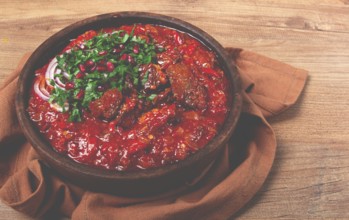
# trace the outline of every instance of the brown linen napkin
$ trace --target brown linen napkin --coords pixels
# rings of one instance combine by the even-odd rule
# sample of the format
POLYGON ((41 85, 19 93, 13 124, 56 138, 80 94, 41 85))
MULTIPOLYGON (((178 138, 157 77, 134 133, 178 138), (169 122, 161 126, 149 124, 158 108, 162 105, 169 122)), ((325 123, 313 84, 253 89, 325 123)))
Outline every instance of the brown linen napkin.
POLYGON ((0 89, 0 197, 4 203, 17 210, 33 217, 39 217, 48 213, 69 216, 75 219, 225 219, 232 215, 250 200, 263 184, 269 172, 273 162, 276 148, 275 134, 265 118, 279 113, 295 103, 304 86, 308 72, 248 51, 227 48, 241 75, 243 90, 243 112, 237 126, 236 130, 225 151, 214 163, 208 172, 197 182, 187 187, 186 191, 179 193, 169 193, 153 197, 135 198, 121 197, 87 191, 64 181, 42 163, 33 149, 20 132, 14 109, 14 97, 16 89, 17 77, 28 55, 22 59, 17 69, 9 77, 0 89))

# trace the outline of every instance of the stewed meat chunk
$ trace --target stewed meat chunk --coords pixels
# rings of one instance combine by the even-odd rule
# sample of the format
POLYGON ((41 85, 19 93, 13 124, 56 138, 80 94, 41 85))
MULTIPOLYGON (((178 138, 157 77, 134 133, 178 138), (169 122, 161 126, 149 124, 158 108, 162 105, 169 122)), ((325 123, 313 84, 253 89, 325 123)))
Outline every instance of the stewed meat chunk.
POLYGON ((204 86, 200 84, 198 80, 192 73, 188 66, 180 63, 170 65, 167 69, 166 72, 169 78, 172 89, 173 95, 175 99, 189 107, 201 110, 207 108, 207 92, 204 86))
POLYGON ((98 118, 102 118, 108 120, 109 120, 115 117, 121 104, 122 100, 122 94, 119 90, 115 88, 116 89, 111 89, 107 91, 98 99, 93 101, 89 103, 89 108, 93 116, 98 118))

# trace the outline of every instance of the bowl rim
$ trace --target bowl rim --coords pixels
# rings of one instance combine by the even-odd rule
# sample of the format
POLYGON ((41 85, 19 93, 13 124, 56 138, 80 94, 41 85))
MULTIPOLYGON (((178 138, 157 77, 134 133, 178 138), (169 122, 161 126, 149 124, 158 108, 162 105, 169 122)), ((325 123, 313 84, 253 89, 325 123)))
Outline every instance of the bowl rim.
POLYGON ((241 86, 239 74, 229 56, 221 44, 203 30, 185 21, 169 16, 147 12, 125 11, 104 14, 93 16, 74 23, 64 28, 48 38, 36 49, 27 61, 22 70, 19 77, 15 102, 17 116, 22 131, 33 147, 42 158, 49 166, 58 164, 65 170, 70 170, 71 172, 78 173, 87 177, 92 176, 96 178, 118 180, 132 180, 154 178, 173 172, 179 169, 185 169, 191 166, 203 157, 207 157, 212 151, 216 151, 219 145, 225 145, 233 133, 240 115, 242 102, 241 93, 241 86), (119 19, 139 20, 132 23, 152 23, 142 21, 155 20, 158 22, 152 24, 158 24, 173 28, 188 33, 201 41, 221 59, 220 63, 225 65, 224 68, 225 75, 230 74, 232 83, 232 98, 231 108, 220 131, 208 144, 198 151, 181 161, 175 163, 153 168, 142 170, 123 171, 109 170, 79 163, 65 155, 59 153, 51 147, 34 125, 30 119, 26 109, 28 101, 26 97, 27 89, 29 82, 26 82, 34 72, 39 64, 41 57, 49 52, 46 47, 55 43, 59 44, 56 49, 55 55, 67 45, 62 43, 59 39, 80 35, 86 30, 94 29, 88 26, 105 21, 115 21, 119 19))

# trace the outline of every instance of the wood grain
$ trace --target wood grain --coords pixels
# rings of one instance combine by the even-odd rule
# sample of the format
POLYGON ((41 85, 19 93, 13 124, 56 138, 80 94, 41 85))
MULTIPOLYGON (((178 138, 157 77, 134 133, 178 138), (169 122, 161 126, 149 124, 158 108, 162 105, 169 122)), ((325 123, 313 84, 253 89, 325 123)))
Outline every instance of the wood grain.
MULTIPOLYGON (((349 0, 323 1, 312 0, 302 1, 274 0, 258 1, 250 0, 242 2, 238 1, 205 1, 187 0, 175 1, 169 0, 152 3, 148 1, 70 1, 36 0, 34 1, 0 1, 0 83, 10 74, 23 54, 28 51, 32 51, 49 36, 73 22, 98 14, 119 11, 133 10, 160 13, 180 18, 200 27, 217 39, 223 46, 238 47, 255 51, 309 71, 310 77, 303 93, 296 105, 284 113, 270 120, 278 138, 278 147, 275 162, 269 177, 261 190, 246 207, 233 217, 239 219, 269 219, 276 218, 299 219, 333 219, 337 218, 349 219, 349 97, 349 0)), ((31 219, 14 211, 0 203, 0 219, 31 219)))

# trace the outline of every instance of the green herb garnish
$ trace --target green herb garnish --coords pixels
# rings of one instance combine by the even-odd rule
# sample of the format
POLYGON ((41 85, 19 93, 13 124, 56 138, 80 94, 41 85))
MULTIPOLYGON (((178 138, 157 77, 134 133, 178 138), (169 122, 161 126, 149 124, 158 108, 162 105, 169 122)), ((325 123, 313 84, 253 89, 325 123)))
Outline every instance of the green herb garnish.
POLYGON ((152 94, 146 98, 151 101, 155 99, 157 96, 157 94, 152 94))
MULTIPOLYGON (((65 90, 56 86, 52 91, 49 102, 55 102, 63 108, 65 103, 69 103, 69 121, 81 121, 82 115, 81 109, 88 108, 90 102, 99 98, 103 95, 102 87, 107 88, 118 88, 121 92, 125 87, 126 74, 131 77, 131 81, 136 87, 140 83, 144 85, 148 77, 148 72, 141 81, 139 69, 141 65, 151 63, 156 55, 154 42, 147 43, 146 40, 134 34, 135 25, 130 34, 122 30, 106 33, 101 32, 90 40, 84 42, 83 45, 78 45, 60 55, 56 56, 57 62, 57 68, 66 74, 56 74, 55 77, 58 77, 62 82, 70 84, 69 88, 66 86, 65 90)), ((146 98, 152 100, 157 96, 153 94, 146 98)), ((139 97, 144 97, 141 93, 139 97)))

